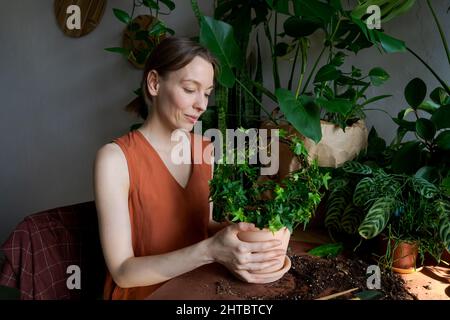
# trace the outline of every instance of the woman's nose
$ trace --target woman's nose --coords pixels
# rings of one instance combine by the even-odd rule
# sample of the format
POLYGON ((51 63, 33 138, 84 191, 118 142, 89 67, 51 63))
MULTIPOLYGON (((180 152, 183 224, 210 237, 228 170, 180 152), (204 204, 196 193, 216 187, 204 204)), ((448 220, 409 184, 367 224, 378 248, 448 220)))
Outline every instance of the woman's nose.
POLYGON ((202 110, 200 111, 205 111, 207 107, 208 103, 208 98, 201 94, 199 94, 197 99, 196 100, 194 107, 197 109, 202 110))

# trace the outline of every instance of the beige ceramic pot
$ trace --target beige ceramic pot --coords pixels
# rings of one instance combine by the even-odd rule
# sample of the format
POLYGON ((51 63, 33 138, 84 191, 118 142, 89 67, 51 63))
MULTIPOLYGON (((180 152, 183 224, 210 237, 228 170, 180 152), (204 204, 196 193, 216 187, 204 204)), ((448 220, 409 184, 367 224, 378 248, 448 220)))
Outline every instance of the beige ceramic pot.
MULTIPOLYGON (((317 159, 320 167, 340 167, 347 161, 354 159, 363 149, 367 148, 368 140, 368 133, 364 120, 360 120, 351 126, 346 128, 345 131, 331 122, 321 121, 322 138, 318 145, 310 139, 303 136, 299 133, 287 122, 280 123, 279 127, 285 130, 290 134, 294 134, 300 137, 303 141, 309 153, 309 160, 317 159)), ((301 168, 299 163, 287 144, 280 142, 279 151, 279 166, 278 177, 280 181, 291 172, 301 168)), ((261 128, 266 129, 272 129, 276 128, 272 122, 267 121, 262 124, 261 128)))
MULTIPOLYGON (((279 248, 283 249, 286 253, 289 243, 290 237, 290 233, 287 228, 283 228, 274 233, 268 229, 259 230, 255 231, 242 231, 238 233, 238 237, 241 241, 252 242, 268 241, 276 239, 281 241, 282 243, 279 248)), ((278 259, 279 263, 275 266, 258 271, 251 271, 254 273, 271 273, 276 272, 282 269, 286 263, 286 254, 278 259)))

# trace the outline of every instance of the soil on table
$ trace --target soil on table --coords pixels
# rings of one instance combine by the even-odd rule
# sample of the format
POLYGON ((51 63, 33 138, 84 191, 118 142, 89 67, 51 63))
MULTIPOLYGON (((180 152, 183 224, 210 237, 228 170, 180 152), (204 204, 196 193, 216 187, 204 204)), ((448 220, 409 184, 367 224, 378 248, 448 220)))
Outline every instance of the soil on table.
MULTIPOLYGON (((292 268, 281 279, 273 283, 264 285, 254 285, 253 290, 248 290, 243 290, 243 287, 233 282, 223 281, 216 283, 216 294, 230 297, 234 296, 250 300, 254 299, 287 300, 310 300, 315 299, 351 289, 358 288, 355 293, 367 290, 367 277, 366 272, 369 264, 364 262, 357 257, 349 258, 342 256, 330 258, 321 258, 308 255, 291 255, 292 268)), ((381 290, 376 290, 383 294, 377 299, 388 300, 412 300, 416 298, 413 294, 409 293, 405 286, 404 280, 396 274, 389 271, 381 270, 381 290)), ((353 292, 335 299, 349 299, 355 297, 353 292)))

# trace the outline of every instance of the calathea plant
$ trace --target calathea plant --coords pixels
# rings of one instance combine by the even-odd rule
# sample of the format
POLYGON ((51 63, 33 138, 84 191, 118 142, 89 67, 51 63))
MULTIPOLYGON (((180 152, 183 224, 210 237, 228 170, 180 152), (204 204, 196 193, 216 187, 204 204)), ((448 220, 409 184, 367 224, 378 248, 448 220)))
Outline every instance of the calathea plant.
POLYGON ((439 188, 422 177, 411 175, 387 173, 382 169, 373 167, 357 162, 347 162, 342 168, 345 174, 331 186, 332 190, 329 200, 326 220, 326 224, 329 230, 342 230, 348 233, 358 233, 363 239, 371 239, 383 233, 390 239, 396 241, 416 241, 421 255, 427 252, 434 256, 438 262, 444 250, 450 250, 450 198, 439 188), (349 182, 357 180, 356 185, 349 182))

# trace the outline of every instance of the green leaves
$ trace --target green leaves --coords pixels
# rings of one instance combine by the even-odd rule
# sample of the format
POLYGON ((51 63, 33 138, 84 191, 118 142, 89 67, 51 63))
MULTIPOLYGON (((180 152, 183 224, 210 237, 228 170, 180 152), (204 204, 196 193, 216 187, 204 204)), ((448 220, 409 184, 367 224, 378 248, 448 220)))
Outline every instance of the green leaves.
POLYGON ((441 106, 439 109, 434 112, 431 118, 431 120, 435 125, 437 130, 438 130, 446 128, 450 128, 450 104, 445 106, 441 106))
POLYGON ((113 12, 117 19, 118 19, 122 22, 126 24, 128 24, 131 22, 131 18, 128 13, 120 9, 114 8, 113 7, 113 12))
POLYGON ((305 96, 301 96, 297 100, 291 91, 281 88, 276 90, 276 94, 280 107, 286 118, 294 127, 298 131, 306 137, 307 137, 318 143, 322 136, 320 122, 320 109, 314 102, 312 98, 305 96))
POLYGON ((320 98, 318 98, 314 101, 316 101, 318 105, 324 108, 329 112, 333 112, 338 113, 344 116, 345 116, 352 110, 353 106, 353 105, 352 101, 344 99, 337 98, 332 100, 327 100, 320 98))
POLYGON ((393 158, 391 166, 394 172, 398 173, 402 173, 411 174, 417 171, 420 165, 421 159, 421 155, 420 155, 422 148, 421 143, 417 141, 411 141, 404 144, 395 154, 393 158))
POLYGON ((432 121, 429 120, 424 118, 419 118, 416 122, 416 131, 419 136, 425 140, 429 140, 428 141, 433 139, 436 132, 436 128, 432 121))
POLYGON ((360 180, 355 189, 353 195, 353 202, 356 206, 363 207, 365 206, 370 199, 371 190, 373 185, 374 185, 374 181, 372 178, 368 177, 364 177, 364 178, 360 180))
POLYGON ((200 43, 205 46, 216 56, 220 63, 220 72, 218 77, 218 81, 227 88, 232 88, 235 82, 235 77, 232 69, 233 67, 240 68, 242 64, 242 54, 235 40, 232 26, 224 22, 216 20, 210 17, 202 17, 200 25, 200 43))
POLYGON ((305 19, 301 19, 295 16, 288 18, 284 23, 284 30, 287 35, 296 38, 306 37, 310 35, 316 31, 321 25, 316 21, 305 19))
POLYGON ((363 221, 358 229, 359 233, 362 237, 366 239, 370 239, 376 236, 382 232, 387 225, 391 214, 395 206, 395 199, 388 197, 378 198, 371 207, 363 221))
POLYGON ((443 149, 444 150, 450 150, 450 130, 447 130, 442 132, 436 137, 435 142, 439 148, 443 149))
POLYGON ((126 57, 127 59, 130 52, 130 51, 124 48, 120 47, 114 47, 110 48, 105 48, 105 50, 110 52, 117 53, 118 53, 126 57))
POLYGON ((343 251, 344 247, 342 243, 329 243, 331 244, 327 244, 321 245, 315 248, 308 251, 308 254, 319 257, 335 257, 337 256, 343 251))
POLYGON ((342 168, 345 172, 350 173, 364 175, 368 175, 372 173, 372 169, 368 166, 355 161, 347 161, 342 167, 342 168))
POLYGON ((426 85, 420 78, 415 78, 409 82, 405 88, 404 94, 406 99, 408 103, 412 108, 417 109, 418 107, 424 100, 425 99, 427 90, 426 85))
POLYGON ((334 7, 322 2, 315 0, 295 0, 294 3, 294 7, 295 15, 298 16, 315 18, 319 20, 324 24, 327 24, 332 18, 336 10, 334 7))
POLYGON ((450 98, 446 91, 441 87, 437 87, 430 93, 430 97, 432 100, 434 102, 439 105, 443 105, 450 104, 450 98))
POLYGON ((160 8, 157 2, 158 1, 152 0, 143 0, 143 4, 147 7, 151 9, 159 10, 160 8))
POLYGON ((169 9, 171 11, 173 11, 175 8, 175 3, 173 1, 169 0, 158 0, 161 2, 166 5, 169 9))
POLYGON ((436 196, 439 191, 437 187, 433 184, 422 178, 416 177, 412 177, 411 180, 412 178, 413 189, 418 193, 424 197, 428 199, 430 199, 436 196))
POLYGON ((334 80, 338 79, 342 73, 338 70, 337 70, 335 66, 330 64, 327 64, 320 68, 315 77, 314 82, 315 83, 327 81, 334 80))
POLYGON ((333 190, 330 195, 327 202, 327 208, 326 212, 325 225, 327 229, 337 231, 341 229, 341 217, 347 205, 350 198, 350 194, 347 187, 343 186, 344 187, 339 187, 333 190))
POLYGON ((384 69, 377 67, 372 69, 369 72, 369 76, 373 85, 378 86, 382 85, 382 84, 388 80, 390 76, 389 75, 384 69))
POLYGON ((383 32, 377 30, 373 30, 375 35, 385 52, 389 53, 402 52, 406 51, 406 45, 404 41, 395 38, 388 35, 383 32))
POLYGON ((439 235, 446 249, 450 251, 450 205, 447 201, 439 200, 435 203, 438 212, 440 216, 439 227, 439 235))

